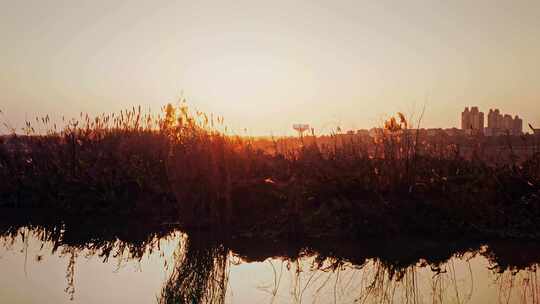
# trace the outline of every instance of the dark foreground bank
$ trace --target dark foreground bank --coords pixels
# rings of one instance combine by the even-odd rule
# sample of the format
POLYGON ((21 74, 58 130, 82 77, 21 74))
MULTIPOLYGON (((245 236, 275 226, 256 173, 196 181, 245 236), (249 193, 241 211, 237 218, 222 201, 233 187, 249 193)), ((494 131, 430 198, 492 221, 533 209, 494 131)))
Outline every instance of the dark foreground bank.
POLYGON ((183 106, 176 108, 169 105, 161 117, 146 116, 136 110, 69 123, 64 129, 39 135, 31 134, 32 126, 27 124, 27 136, 11 135, 0 140, 0 208, 35 214, 54 214, 64 219, 105 217, 113 220, 135 218, 148 223, 175 223, 185 229, 200 229, 226 231, 232 235, 253 236, 275 239, 392 237, 396 235, 430 238, 459 238, 540 239, 540 156, 534 143, 530 144, 532 154, 522 157, 515 154, 510 141, 499 154, 489 151, 490 159, 483 158, 485 150, 469 146, 469 157, 464 157, 459 144, 441 139, 426 140, 410 129, 404 117, 392 118, 375 138, 356 138, 336 134, 324 139, 256 139, 227 135, 214 125, 223 122, 200 113, 193 115, 183 106))

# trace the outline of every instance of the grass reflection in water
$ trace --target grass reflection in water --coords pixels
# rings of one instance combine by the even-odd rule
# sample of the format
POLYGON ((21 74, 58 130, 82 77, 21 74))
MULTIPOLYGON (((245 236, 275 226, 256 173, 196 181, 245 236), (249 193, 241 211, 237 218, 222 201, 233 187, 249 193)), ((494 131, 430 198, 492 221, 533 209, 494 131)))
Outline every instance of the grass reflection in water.
POLYGON ((36 257, 26 256, 38 262, 48 255, 61 255, 67 260, 66 275, 66 296, 77 300, 77 259, 84 257, 98 257, 102 263, 122 263, 130 261, 141 261, 145 256, 162 255, 167 275, 160 290, 155 291, 157 303, 243 303, 247 286, 252 288, 260 298, 271 303, 351 303, 477 303, 487 291, 496 291, 496 299, 501 303, 537 303, 540 292, 537 269, 540 253, 537 245, 494 242, 458 242, 403 240, 354 242, 334 240, 285 240, 279 241, 258 239, 223 237, 213 232, 180 232, 174 226, 158 225, 150 226, 129 222, 112 225, 89 223, 83 221, 65 222, 43 221, 4 222, 0 229, 3 249, 23 247, 23 252, 30 240, 40 242, 43 249, 52 248, 51 252, 42 252, 36 257), (239 285, 236 272, 247 265, 256 265, 253 281, 239 285), (487 278, 481 271, 490 273, 487 278))

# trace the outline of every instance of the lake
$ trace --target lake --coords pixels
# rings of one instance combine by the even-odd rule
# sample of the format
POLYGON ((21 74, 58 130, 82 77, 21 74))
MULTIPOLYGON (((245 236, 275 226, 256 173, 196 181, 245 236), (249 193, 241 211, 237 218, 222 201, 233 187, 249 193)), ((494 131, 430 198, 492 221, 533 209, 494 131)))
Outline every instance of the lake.
POLYGON ((540 303, 540 283, 536 265, 540 258, 540 245, 511 242, 461 242, 414 240, 296 240, 280 241, 242 236, 235 238, 223 238, 209 232, 183 232, 173 226, 143 227, 135 224, 118 226, 97 225, 91 230, 84 224, 48 224, 6 225, 1 229, 0 252, 0 302, 5 303, 540 303))

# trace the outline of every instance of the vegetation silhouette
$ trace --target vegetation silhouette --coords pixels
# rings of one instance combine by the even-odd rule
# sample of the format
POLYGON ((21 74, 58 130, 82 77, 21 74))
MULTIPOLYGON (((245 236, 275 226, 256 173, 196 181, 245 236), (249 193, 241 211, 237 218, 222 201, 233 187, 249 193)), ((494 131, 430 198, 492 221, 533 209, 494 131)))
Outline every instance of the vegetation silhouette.
POLYGON ((488 153, 472 144, 465 147, 443 138, 428 141, 402 113, 388 119, 374 137, 350 136, 337 131, 329 136, 311 136, 271 139, 235 136, 228 131, 222 118, 190 111, 184 101, 175 106, 168 103, 158 115, 143 112, 140 107, 94 118, 81 114, 80 121, 69 120, 63 129, 51 124, 49 116, 35 119, 40 128, 27 121, 23 136, 16 133, 0 139, 0 208, 26 210, 31 213, 48 212, 72 216, 106 215, 112 218, 137 218, 141 221, 179 223, 185 229, 209 228, 228 231, 236 235, 259 235, 277 238, 372 237, 402 235, 429 237, 509 238, 536 239, 540 238, 540 152, 518 158, 514 149, 503 147, 509 156, 495 163, 482 156, 488 153), (35 128, 48 131, 38 133, 35 128))

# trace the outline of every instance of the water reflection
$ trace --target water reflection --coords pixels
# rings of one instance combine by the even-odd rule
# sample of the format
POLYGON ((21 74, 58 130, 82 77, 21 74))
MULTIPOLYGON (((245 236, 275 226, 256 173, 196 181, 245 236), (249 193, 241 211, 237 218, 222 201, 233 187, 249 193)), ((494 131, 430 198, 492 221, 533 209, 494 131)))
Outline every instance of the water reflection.
MULTIPOLYGON (((74 221, 70 222, 38 221, 18 221, 2 224, 0 228, 1 242, 0 257, 10 252, 17 252, 15 259, 23 260, 24 268, 0 275, 15 281, 14 285, 24 285, 25 281, 13 273, 17 271, 27 272, 26 265, 49 263, 49 259, 57 255, 63 263, 52 265, 49 269, 64 268, 64 298, 60 301, 91 302, 98 298, 85 297, 84 291, 98 280, 108 280, 107 276, 125 271, 124 265, 134 263, 145 269, 140 276, 129 273, 108 292, 99 297, 108 300, 125 300, 129 293, 127 289, 146 285, 135 280, 152 277, 152 269, 162 271, 162 275, 155 276, 158 288, 146 291, 148 298, 130 298, 131 302, 146 303, 150 300, 159 303, 450 303, 540 303, 540 289, 537 267, 540 260, 540 247, 536 244, 521 244, 505 242, 433 242, 413 240, 373 241, 354 242, 339 240, 319 241, 315 240, 287 241, 224 237, 210 232, 181 232, 171 225, 150 225, 129 221, 108 225, 111 221, 95 222, 74 221), (98 268, 100 264, 114 265, 114 272, 89 275, 78 274, 78 267, 98 268), (80 262, 81 258, 87 260, 88 265, 80 262), (80 299, 79 290, 84 290, 80 299)), ((9 299, 0 291, 0 301, 33 302, 23 294, 13 295, 9 299)), ((35 291, 44 297, 53 291, 35 291)), ((44 298, 43 302, 59 302, 55 299, 44 298)))
POLYGON ((197 239, 191 241, 188 237, 184 237, 183 246, 179 246, 175 252, 174 257, 175 264, 172 273, 165 283, 161 292, 159 303, 225 303, 228 273, 227 267, 228 263, 228 249, 223 245, 215 243, 207 244, 199 244, 197 239))

